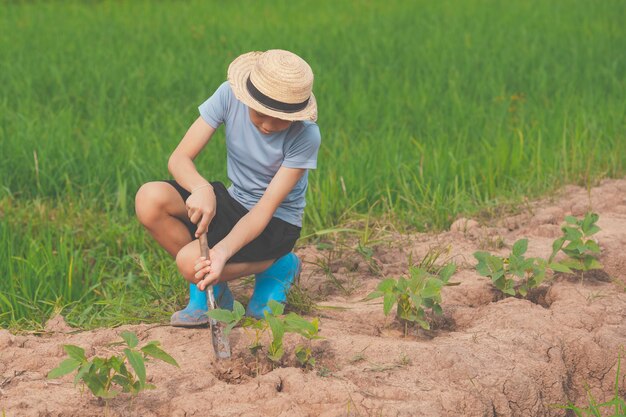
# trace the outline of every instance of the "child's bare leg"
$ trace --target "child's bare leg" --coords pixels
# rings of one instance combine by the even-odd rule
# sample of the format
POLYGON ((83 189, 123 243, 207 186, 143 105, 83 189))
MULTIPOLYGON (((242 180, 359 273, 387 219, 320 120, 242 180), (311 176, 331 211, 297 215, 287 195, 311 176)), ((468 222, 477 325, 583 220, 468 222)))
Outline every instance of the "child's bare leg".
POLYGON ((176 257, 177 253, 192 240, 183 219, 187 218, 187 212, 184 201, 174 187, 165 182, 150 182, 143 185, 138 191, 136 195, 135 208, 138 219, 155 239, 172 257, 176 257))
MULTIPOLYGON (((199 279, 195 278, 196 271, 194 270, 196 260, 200 257, 200 247, 197 241, 194 240, 182 248, 176 256, 176 260, 179 270, 185 279, 195 284, 199 279)), ((225 282, 234 279, 259 273, 271 266, 274 261, 273 259, 263 261, 253 262, 231 263, 226 264, 220 277, 220 282, 225 282)))

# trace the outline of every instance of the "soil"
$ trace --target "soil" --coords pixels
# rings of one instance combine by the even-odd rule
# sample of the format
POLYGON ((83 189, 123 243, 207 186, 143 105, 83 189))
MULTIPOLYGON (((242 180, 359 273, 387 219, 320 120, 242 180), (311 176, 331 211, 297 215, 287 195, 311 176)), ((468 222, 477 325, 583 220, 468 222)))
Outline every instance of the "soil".
MULTIPOLYGON (((137 325, 82 331, 68 327, 59 316, 50 321, 44 333, 15 335, 0 329, 0 414, 8 416, 410 416, 571 416, 553 404, 587 404, 587 388, 599 402, 613 397, 619 349, 626 341, 626 180, 606 180, 589 190, 571 185, 552 198, 523 205, 516 212, 496 219, 458 219, 448 232, 436 234, 400 234, 379 229, 371 255, 354 249, 357 242, 303 247, 297 252, 305 261, 300 285, 318 301, 322 340, 311 343, 318 362, 313 370, 299 369, 293 359, 294 337, 286 340, 287 353, 283 366, 273 369, 266 360, 257 364, 247 347, 252 337, 237 327, 230 336, 234 359, 217 363, 213 356, 209 329, 176 329, 163 325, 137 325), (473 253, 478 249, 506 255, 514 241, 523 237, 529 238, 528 256, 548 256, 566 215, 582 216, 589 209, 599 213, 601 232, 595 235, 602 250, 600 258, 605 270, 571 278, 561 275, 552 278, 527 300, 497 295, 488 279, 475 273, 473 253), (110 346, 124 329, 136 332, 142 343, 156 339, 180 363, 180 369, 155 360, 147 364, 148 380, 157 387, 132 399, 125 393, 106 404, 73 386, 72 376, 47 381, 46 374, 64 359, 63 343, 84 346, 87 355, 108 355, 120 348, 110 346), (362 301, 384 276, 398 276, 407 272, 409 257, 415 262, 436 251, 442 252, 438 260, 454 259, 459 269, 451 280, 461 285, 443 288, 443 313, 429 331, 410 329, 407 336, 391 316, 384 317, 380 300, 362 301)), ((241 283, 233 291, 242 298, 251 291, 241 283)), ((626 380, 622 371, 618 381, 624 396, 626 380)))

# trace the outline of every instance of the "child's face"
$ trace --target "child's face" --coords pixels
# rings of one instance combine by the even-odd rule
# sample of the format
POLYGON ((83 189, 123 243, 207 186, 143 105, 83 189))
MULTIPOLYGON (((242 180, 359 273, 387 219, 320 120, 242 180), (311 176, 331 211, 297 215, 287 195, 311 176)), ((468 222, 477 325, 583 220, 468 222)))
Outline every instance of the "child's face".
POLYGON ((267 135, 285 130, 290 126, 291 122, 266 115, 259 112, 249 107, 250 117, 251 121, 259 131, 263 134, 267 135))

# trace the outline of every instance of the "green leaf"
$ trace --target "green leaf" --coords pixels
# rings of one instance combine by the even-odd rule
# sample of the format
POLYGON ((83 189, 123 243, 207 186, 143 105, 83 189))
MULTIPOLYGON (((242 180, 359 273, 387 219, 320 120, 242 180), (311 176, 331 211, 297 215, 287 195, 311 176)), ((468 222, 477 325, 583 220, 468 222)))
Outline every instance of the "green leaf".
POLYGON ((482 251, 476 251, 478 252, 474 252, 473 256, 479 261, 483 261, 487 256, 490 256, 490 254, 486 252, 482 251))
POLYGON ((520 239, 514 243, 512 250, 513 255, 517 256, 521 256, 527 251, 528 243, 528 239, 520 239))
POLYGON ((416 321, 423 329, 428 330, 430 329, 430 325, 427 321, 419 319, 416 320, 416 321))
POLYGON ((232 322, 228 324, 223 328, 223 333, 225 337, 229 337, 228 336, 232 331, 235 326, 238 323, 232 322))
POLYGON ((496 279, 504 273, 503 268, 503 259, 498 257, 493 256, 486 252, 477 252, 473 255, 480 261, 476 267, 477 271, 480 275, 496 279))
POLYGON ((117 390, 113 390, 105 391, 103 386, 98 392, 97 394, 95 393, 93 394, 101 398, 106 399, 112 399, 114 398, 121 393, 121 392, 117 390))
MULTIPOLYGON (((502 291, 506 294, 511 296, 515 296, 515 290, 511 285, 507 285, 502 291)), ((512 285, 512 282, 511 283, 512 285)))
POLYGON ((567 266, 560 263, 553 262, 548 265, 553 271, 565 273, 573 273, 573 271, 567 266))
POLYGON ((564 247, 563 250, 565 253, 571 256, 570 254, 574 254, 576 255, 580 254, 584 252, 586 248, 581 240, 574 240, 564 247))
POLYGON ((544 281, 546 272, 545 269, 541 269, 543 270, 537 270, 533 275, 531 280, 533 284, 528 284, 533 288, 538 286, 544 281))
POLYGON ((146 375, 146 371, 143 357, 139 352, 126 348, 124 352, 130 364, 139 378, 140 385, 143 386, 145 385, 146 375))
POLYGON ((409 282, 408 280, 403 277, 399 277, 396 284, 395 289, 396 289, 401 292, 405 291, 407 289, 409 282))
POLYGON ((220 322, 229 323, 230 323, 236 320, 235 319, 233 312, 229 310, 225 309, 218 308, 218 309, 208 311, 207 314, 210 318, 214 319, 220 322))
POLYGON ((384 297, 383 306, 383 310, 385 315, 388 315, 396 301, 396 297, 394 294, 390 293, 385 293, 384 297))
POLYGON ((240 318, 244 316, 245 314, 245 309, 241 303, 235 300, 234 302, 234 306, 233 311, 235 316, 240 318))
POLYGON ((52 379, 60 377, 70 373, 76 369, 81 366, 81 362, 77 360, 72 358, 68 358, 61 362, 59 366, 53 369, 48 373, 47 378, 52 379))
POLYGON ((435 297, 440 294, 443 283, 442 281, 436 278, 429 278, 421 294, 423 298, 431 298, 435 297))
POLYGON ((124 376, 120 375, 117 375, 113 376, 112 381, 122 387, 124 392, 129 392, 130 390, 131 384, 128 378, 124 376))
POLYGON ((492 283, 496 286, 496 288, 502 291, 505 287, 506 285, 506 280, 504 277, 500 277, 500 278, 493 280, 492 279, 492 283))
POLYGON ((274 300, 269 300, 268 305, 270 309, 273 316, 279 316, 283 314, 284 312, 284 305, 274 300))
POLYGON ((155 341, 148 344, 140 350, 149 356, 163 361, 167 363, 175 366, 180 367, 174 358, 164 351, 158 347, 159 343, 155 341))
POLYGON ((85 352, 83 348, 73 345, 63 345, 63 348, 70 358, 74 359, 82 363, 86 361, 85 352))
POLYGON ((282 345, 282 341, 281 340, 280 344, 272 342, 270 346, 268 354, 268 358, 274 362, 279 362, 283 356, 284 354, 284 349, 282 345))
POLYGON ((553 256, 561 249, 565 241, 565 239, 566 238, 562 237, 555 240, 552 245, 553 252, 553 256))
POLYGON ((374 291, 366 296, 363 300, 364 301, 368 301, 373 299, 382 297, 384 294, 384 292, 380 291, 374 291))
POLYGON ((135 348, 138 344, 138 339, 136 335, 132 332, 128 331, 123 331, 120 335, 122 338, 130 348, 135 348))
POLYGON ((103 372, 95 373, 95 369, 91 370, 93 371, 84 375, 83 380, 92 393, 96 396, 104 398, 109 398, 107 393, 105 390, 105 385, 107 378, 108 373, 103 372))
POLYGON ((454 273, 456 270, 456 264, 455 264, 451 262, 451 263, 446 264, 439 272, 440 279, 444 282, 447 282, 454 273))
POLYGON ((301 365, 303 366, 307 365, 308 360, 308 356, 310 356, 310 349, 307 353, 307 349, 300 345, 297 345, 295 349, 295 354, 296 358, 301 365))
POLYGON ((383 280, 378 284, 377 289, 379 291, 383 292, 387 292, 392 291, 395 286, 397 281, 392 278, 388 278, 383 280))
POLYGON ((411 294, 410 297, 410 299, 413 305, 411 306, 415 308, 420 308, 423 302, 423 299, 419 296, 416 294, 411 294))
POLYGON ((579 270, 583 270, 584 268, 584 264, 580 261, 576 259, 566 259, 560 262, 562 264, 572 269, 579 270))
POLYGON ((273 341, 278 341, 279 339, 281 342, 284 335, 285 329, 284 323, 279 319, 273 316, 266 314, 266 319, 270 327, 272 334, 273 341))
POLYGON ((575 228, 566 226, 566 227, 562 228, 565 233, 565 238, 570 241, 574 241, 579 240, 583 236, 582 232, 575 228))
POLYGON ((585 235, 589 236, 598 232, 601 229, 595 225, 599 218, 598 214, 590 212, 586 214, 584 219, 581 225, 582 230, 585 235))
POLYGON ((265 320, 263 319, 258 319, 251 317, 244 317, 242 321, 242 327, 246 328, 250 328, 256 330, 264 330, 267 324, 265 320))
POLYGON ((443 313, 442 307, 438 304, 434 304, 432 308, 433 313, 437 314, 438 315, 442 315, 443 313))
POLYGON ((591 240, 587 240, 585 243, 585 245, 589 251, 593 252, 594 253, 600 253, 600 248, 596 241, 591 240))
POLYGON ((598 226, 594 225, 592 225, 585 233, 586 236, 591 236, 597 233, 601 230, 598 226))
POLYGON ((584 259, 584 264, 585 270, 600 269, 604 268, 603 267, 603 266, 598 260, 591 256, 589 256, 584 259))
POLYGON ((292 312, 287 315, 284 320, 285 326, 287 331, 294 332, 299 334, 307 338, 311 336, 316 334, 318 330, 316 325, 310 322, 296 314, 292 312))
POLYGON ((578 219, 576 217, 572 216, 566 216, 564 220, 568 223, 571 224, 576 224, 578 223, 578 219))
POLYGON ((108 359, 109 366, 115 370, 115 371, 120 372, 121 369, 124 364, 124 357, 113 356, 108 359))
POLYGON ((89 362, 88 363, 84 363, 79 369, 74 379, 74 385, 76 386, 81 379, 87 374, 91 371, 93 364, 89 362))

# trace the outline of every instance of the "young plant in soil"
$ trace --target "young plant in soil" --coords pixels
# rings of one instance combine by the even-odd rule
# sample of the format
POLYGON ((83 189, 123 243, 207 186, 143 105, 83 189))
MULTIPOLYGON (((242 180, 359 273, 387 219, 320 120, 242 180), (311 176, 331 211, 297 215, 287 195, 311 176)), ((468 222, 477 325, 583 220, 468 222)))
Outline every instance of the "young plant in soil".
POLYGON ((580 271, 584 276, 584 272, 594 269, 600 269, 603 267, 596 257, 600 252, 599 245, 593 240, 589 238, 601 230, 596 224, 599 218, 598 214, 589 212, 580 220, 572 216, 565 217, 566 224, 561 229, 564 235, 554 241, 552 247, 553 250, 548 262, 552 262, 558 253, 562 252, 569 257, 559 262, 569 270, 560 271, 570 273, 574 270, 580 271))
POLYGON ((315 359, 312 354, 310 342, 315 339, 322 339, 319 335, 319 319, 315 318, 310 322, 292 311, 284 316, 284 305, 272 300, 268 304, 270 311, 264 312, 264 318, 260 319, 245 317, 245 309, 239 302, 235 301, 233 311, 218 309, 207 312, 209 316, 226 324, 225 336, 238 324, 248 333, 253 333, 253 341, 248 347, 257 362, 257 376, 259 367, 259 351, 265 351, 268 359, 272 362, 273 366, 280 366, 285 353, 283 343, 284 336, 288 333, 298 334, 307 340, 304 345, 300 344, 296 345, 294 353, 297 361, 304 368, 312 368, 315 364, 315 359), (270 336, 268 344, 267 339, 263 336, 268 334, 270 336))
POLYGON ((409 277, 389 278, 382 280, 378 285, 375 291, 366 296, 365 301, 383 297, 383 311, 385 315, 389 315, 394 305, 397 305, 396 316, 404 326, 404 335, 407 336, 409 323, 414 323, 424 329, 430 329, 430 325, 426 317, 425 309, 429 309, 435 314, 442 315, 441 300, 441 289, 447 285, 459 285, 455 283, 448 283, 456 268, 455 263, 449 263, 439 270, 437 274, 430 273, 426 269, 414 266, 409 266, 409 277))
MULTIPOLYGON (((520 239, 514 243, 511 254, 507 257, 494 256, 487 252, 478 251, 473 254, 478 261, 476 268, 479 274, 490 278, 497 289, 507 295, 514 296, 519 295, 525 298, 532 289, 536 288, 544 281, 548 264, 546 260, 541 258, 527 258, 523 255, 527 252, 528 243, 528 239, 520 239)), ((561 265, 555 263, 550 265, 554 269, 563 270, 561 265)))
POLYGON ((69 358, 65 359, 60 365, 49 372, 48 379, 58 378, 77 370, 74 380, 74 386, 82 381, 96 397, 107 400, 115 397, 121 393, 130 393, 134 396, 147 389, 155 389, 155 385, 146 383, 146 370, 145 363, 148 357, 161 360, 175 366, 179 366, 173 358, 159 347, 160 342, 156 341, 149 342, 141 348, 137 348, 138 338, 133 332, 125 331, 120 334, 124 342, 113 343, 116 345, 126 344, 122 354, 103 358, 95 357, 90 360, 86 358, 84 349, 74 345, 64 345, 63 347, 69 358))

